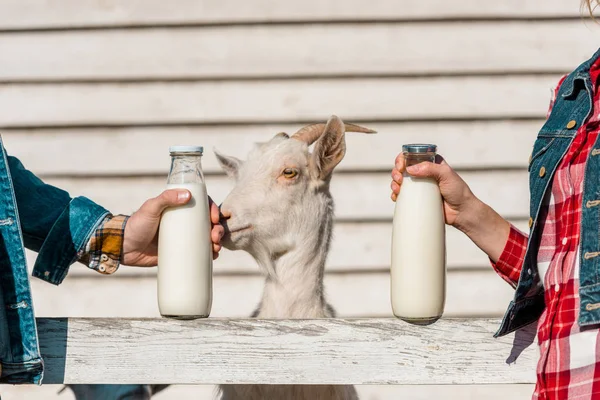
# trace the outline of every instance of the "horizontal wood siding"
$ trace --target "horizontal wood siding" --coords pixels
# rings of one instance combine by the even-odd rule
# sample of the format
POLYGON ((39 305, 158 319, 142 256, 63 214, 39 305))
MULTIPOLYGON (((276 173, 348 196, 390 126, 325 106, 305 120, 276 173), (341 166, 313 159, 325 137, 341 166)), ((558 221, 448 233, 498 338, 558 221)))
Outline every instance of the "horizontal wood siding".
MULTIPOLYGON (((59 288, 37 280, 32 281, 35 309, 38 316, 105 317, 159 317, 156 295, 156 280, 154 276, 123 276, 119 278, 100 276, 75 276, 69 277, 59 288)), ((490 269, 484 270, 448 271, 445 315, 449 317, 498 317, 502 315, 512 297, 513 289, 490 269)), ((350 272, 330 273, 325 276, 326 298, 341 317, 391 317, 389 272, 383 271, 350 272)), ((214 280, 214 296, 212 317, 247 317, 257 308, 265 279, 255 274, 244 275, 215 275, 214 280)))
MULTIPOLYGON (((384 172, 361 172, 337 174, 332 179, 331 190, 336 202, 336 215, 339 220, 390 220, 393 214, 394 205, 390 200, 390 171, 384 172)), ((46 182, 62 187, 73 195, 85 195, 114 211, 127 213, 135 211, 144 200, 160 193, 165 187, 166 175, 157 177, 90 177, 48 178, 46 182)), ((467 171, 463 173, 465 179, 482 199, 497 208, 500 213, 508 217, 527 218, 528 202, 528 183, 526 170, 497 170, 493 171, 467 171)), ((211 195, 218 203, 222 202, 233 185, 233 181, 222 175, 206 176, 206 183, 211 195)))
POLYGON ((536 0, 508 0, 499 2, 472 0, 457 0, 450 2, 443 0, 378 0, 367 2, 359 0, 307 0, 300 2, 283 2, 276 0, 255 0, 251 1, 223 0, 218 2, 189 0, 178 0, 167 2, 159 0, 149 0, 141 2, 124 0, 62 0, 59 7, 55 2, 41 2, 34 0, 4 0, 0 14, 0 29, 24 29, 57 28, 134 26, 163 24, 171 25, 252 23, 331 21, 348 20, 357 21, 454 19, 477 18, 550 18, 565 17, 576 18, 581 15, 578 3, 561 0, 549 0, 542 3, 536 0))
POLYGON ((199 124, 287 122, 309 122, 325 120, 333 113, 347 120, 378 121, 462 119, 542 118, 546 113, 550 98, 550 89, 560 78, 556 75, 526 75, 522 76, 484 76, 415 78, 360 78, 354 79, 239 81, 108 83, 102 84, 80 83, 40 84, 0 84, 0 127, 6 128, 52 126, 199 124))
MULTIPOLYGON (((334 235, 328 260, 326 271, 333 273, 356 272, 381 272, 389 269, 391 250, 391 221, 369 222, 349 222, 339 221, 334 228, 334 235)), ((487 256, 482 252, 463 234, 452 227, 448 227, 446 239, 447 243, 447 265, 449 270, 489 270, 490 266, 487 256)), ((235 252, 223 251, 215 265, 214 274, 219 275, 246 274, 258 274, 259 270, 255 263, 247 253, 240 251, 235 252)), ((122 267, 117 276, 154 276, 157 271, 152 268, 136 268, 122 267)), ((78 275, 95 276, 96 273, 78 265, 71 269, 70 275, 78 275)), ((512 220, 513 224, 526 233, 528 229, 527 220, 512 220)), ((35 252, 27 251, 28 258, 32 266, 36 256, 35 252)))
MULTIPOLYGON (((168 149, 171 145, 186 143, 204 144, 203 170, 208 174, 222 173, 213 151, 214 147, 225 153, 243 158, 256 142, 263 142, 280 131, 295 133, 302 124, 275 124, 267 125, 176 126, 164 127, 90 128, 11 130, 0 131, 10 153, 18 156, 28 168, 46 176, 128 176, 165 175, 170 161, 168 149), (143 152, 139 148, 143 142, 143 152)), ((377 130, 377 135, 365 135, 354 133, 346 134, 347 154, 335 171, 378 171, 388 172, 403 143, 418 142, 431 142, 437 144, 447 161, 455 168, 475 170, 506 169, 525 169, 538 130, 543 123, 542 119, 529 121, 435 121, 391 123, 354 121, 377 130)))
POLYGON ((559 22, 506 21, 492 22, 435 22, 416 24, 385 23, 379 24, 258 25, 234 27, 116 30, 66 31, 25 33, 0 36, 3 63, 0 69, 0 81, 87 80, 198 79, 249 78, 282 78, 302 76, 322 76, 413 75, 487 73, 522 73, 527 71, 553 73, 566 73, 577 63, 588 58, 596 43, 595 37, 580 20, 559 22), (495 46, 488 46, 491 37, 495 46))

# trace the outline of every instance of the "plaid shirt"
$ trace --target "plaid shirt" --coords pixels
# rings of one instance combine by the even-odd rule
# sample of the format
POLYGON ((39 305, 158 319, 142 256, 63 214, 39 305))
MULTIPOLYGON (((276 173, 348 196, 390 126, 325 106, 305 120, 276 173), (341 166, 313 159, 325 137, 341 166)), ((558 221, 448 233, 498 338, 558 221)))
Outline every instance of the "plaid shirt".
POLYGON ((122 249, 125 226, 129 217, 122 215, 113 216, 109 215, 99 225, 90 239, 86 247, 78 256, 78 261, 87 265, 98 272, 104 274, 113 274, 118 268, 121 261, 122 249))
MULTIPOLYGON (((537 258, 537 265, 544 284, 545 310, 538 322, 537 329, 540 358, 537 368, 537 380, 533 399, 544 400, 575 399, 600 399, 600 330, 597 326, 581 329, 577 322, 580 303, 579 294, 579 255, 584 173, 587 159, 594 146, 600 130, 600 91, 597 86, 600 65, 597 61, 591 69, 592 82, 596 83, 592 113, 587 122, 579 128, 571 146, 556 170, 549 195, 545 199, 539 216, 542 232, 540 246, 537 258)), ((514 285, 519 279, 526 251, 528 237, 513 227, 503 253, 494 268, 505 280, 514 285)), ((554 92, 554 99, 564 78, 554 92)))

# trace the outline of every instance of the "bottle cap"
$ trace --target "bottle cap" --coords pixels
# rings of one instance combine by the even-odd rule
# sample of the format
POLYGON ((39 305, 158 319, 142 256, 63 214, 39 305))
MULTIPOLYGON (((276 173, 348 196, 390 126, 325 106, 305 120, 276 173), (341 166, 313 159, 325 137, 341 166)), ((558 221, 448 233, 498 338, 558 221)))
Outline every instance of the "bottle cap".
POLYGON ((433 144, 408 144, 402 146, 402 150, 403 152, 412 153, 435 153, 437 150, 437 146, 433 144))
POLYGON ((203 154, 203 147, 201 146, 172 146, 168 149, 170 153, 196 153, 203 154))

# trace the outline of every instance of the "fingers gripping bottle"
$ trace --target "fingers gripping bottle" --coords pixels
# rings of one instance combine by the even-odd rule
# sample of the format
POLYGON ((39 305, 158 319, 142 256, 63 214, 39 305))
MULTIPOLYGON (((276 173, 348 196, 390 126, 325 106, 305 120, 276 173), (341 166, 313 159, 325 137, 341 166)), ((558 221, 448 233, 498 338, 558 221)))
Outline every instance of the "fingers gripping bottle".
MULTIPOLYGON (((408 322, 419 324, 430 324, 442 317, 445 302, 446 280, 445 222, 442 197, 437 182, 431 178, 414 178, 405 173, 396 203, 393 222, 391 275, 391 299, 393 312, 395 316, 408 322)), ((437 146, 428 144, 412 144, 402 146, 407 167, 426 161, 435 162, 437 146)))
POLYGON ((172 160, 167 185, 168 189, 182 188, 188 190, 192 197, 187 205, 166 209, 162 215, 159 232, 158 263, 158 299, 160 314, 165 317, 181 319, 191 319, 209 317, 212 304, 212 253, 210 213, 207 192, 201 167, 202 147, 196 146, 174 146, 169 149, 172 160))

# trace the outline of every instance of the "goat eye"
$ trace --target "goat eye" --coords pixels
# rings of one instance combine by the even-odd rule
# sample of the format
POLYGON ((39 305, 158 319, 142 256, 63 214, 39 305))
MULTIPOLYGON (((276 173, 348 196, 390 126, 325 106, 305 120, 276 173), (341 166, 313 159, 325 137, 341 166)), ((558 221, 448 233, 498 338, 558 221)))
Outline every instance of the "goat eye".
POLYGON ((288 179, 292 179, 296 177, 298 175, 298 171, 294 169, 288 168, 283 171, 283 176, 288 179))

